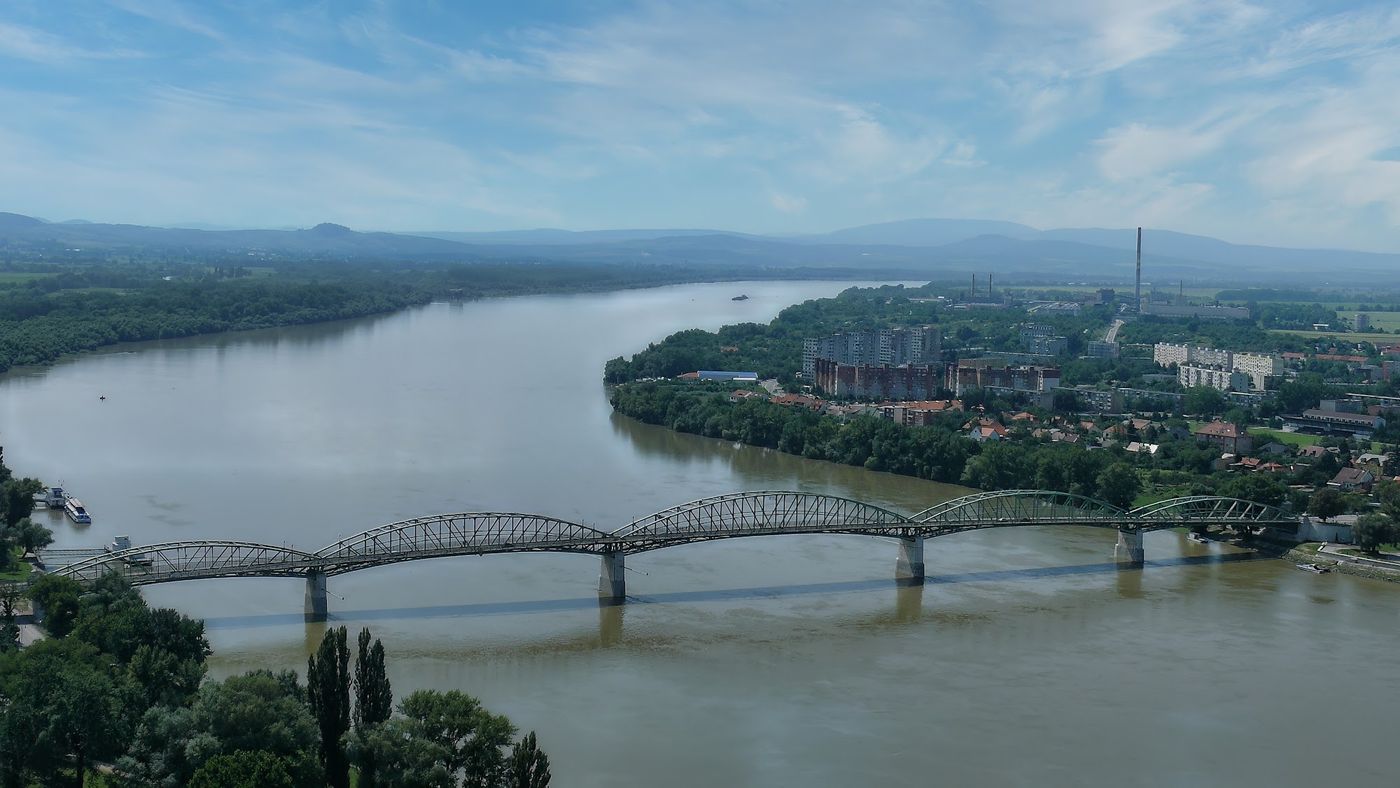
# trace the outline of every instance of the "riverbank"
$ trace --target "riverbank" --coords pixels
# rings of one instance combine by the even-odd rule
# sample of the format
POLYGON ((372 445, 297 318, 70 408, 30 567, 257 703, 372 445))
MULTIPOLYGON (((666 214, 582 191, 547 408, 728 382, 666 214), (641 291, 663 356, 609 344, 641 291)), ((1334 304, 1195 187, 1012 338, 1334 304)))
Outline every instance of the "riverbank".
POLYGON ((1324 543, 1310 542, 1291 546, 1278 553, 1278 557, 1299 563, 1315 563, 1326 566, 1340 573, 1361 577, 1395 583, 1400 583, 1400 567, 1389 569, 1365 565, 1356 562, 1345 560, 1322 550, 1324 543))
POLYGON ((870 272, 797 268, 759 271, 727 267, 524 264, 479 264, 430 269, 409 267, 374 269, 289 264, 265 274, 228 277, 194 265, 122 266, 99 270, 73 266, 57 267, 52 275, 0 286, 0 315, 12 317, 0 320, 0 374, 16 366, 47 365, 72 355, 120 343, 214 335, 260 329, 317 324, 392 313, 438 300, 473 300, 497 297, 606 292, 705 282, 869 279, 870 272))

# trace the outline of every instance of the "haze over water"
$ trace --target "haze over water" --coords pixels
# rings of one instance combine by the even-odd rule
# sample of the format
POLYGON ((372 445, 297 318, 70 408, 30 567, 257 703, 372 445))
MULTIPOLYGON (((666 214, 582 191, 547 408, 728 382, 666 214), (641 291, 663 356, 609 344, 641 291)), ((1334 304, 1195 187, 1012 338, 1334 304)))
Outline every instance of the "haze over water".
MULTIPOLYGON (((956 535, 927 543, 928 587, 896 590, 892 581, 896 547, 884 539, 833 536, 726 540, 629 558, 629 605, 599 610, 596 557, 520 555, 448 559, 384 567, 330 579, 332 625, 369 626, 385 641, 397 695, 422 687, 467 690, 541 737, 560 785, 1081 785, 1391 785, 1394 776, 1378 762, 1393 734, 1393 683, 1399 667, 1397 587, 1338 575, 1314 576, 1277 561, 1227 561, 1171 532, 1148 535, 1146 569, 1119 573, 1112 565, 1113 534, 1089 529, 1024 529, 956 535)), ((799 489, 847 496, 913 512, 965 490, 673 433, 612 416, 600 381, 603 362, 681 329, 772 318, 784 305, 840 291, 850 282, 692 285, 640 291, 440 304, 363 321, 124 347, 0 378, 0 442, 16 472, 63 483, 95 513, 87 530, 51 515, 59 546, 98 545, 126 533, 138 544, 183 539, 233 539, 290 544, 309 550, 384 522, 446 511, 533 511, 608 529, 685 500, 744 489, 799 489)), ((301 624, 302 584, 296 580, 248 579, 168 584, 144 590, 150 601, 208 619, 214 676, 262 667, 303 669, 325 626, 301 624)))

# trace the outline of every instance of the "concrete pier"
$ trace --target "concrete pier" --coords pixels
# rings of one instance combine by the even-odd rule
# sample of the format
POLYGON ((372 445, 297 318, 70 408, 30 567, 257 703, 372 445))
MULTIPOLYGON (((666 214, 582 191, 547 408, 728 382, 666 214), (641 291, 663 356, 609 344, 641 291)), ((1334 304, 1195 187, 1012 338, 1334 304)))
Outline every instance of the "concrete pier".
POLYGON ((901 584, 922 584, 925 578, 924 547, 924 537, 919 535, 914 537, 901 537, 899 553, 896 565, 896 580, 901 584))
POLYGON ((1119 529, 1117 544, 1115 548, 1115 560, 1124 565, 1131 566, 1143 566, 1144 560, 1143 533, 1138 530, 1125 530, 1119 529))
POLYGON ((327 575, 323 572, 313 571, 308 574, 306 579, 305 602, 304 612, 306 622, 321 622, 326 621, 328 616, 327 593, 327 575))
POLYGON ((601 604, 616 605, 625 602, 626 591, 625 574, 625 554, 621 552, 610 552, 602 554, 600 575, 598 589, 599 600, 601 604))

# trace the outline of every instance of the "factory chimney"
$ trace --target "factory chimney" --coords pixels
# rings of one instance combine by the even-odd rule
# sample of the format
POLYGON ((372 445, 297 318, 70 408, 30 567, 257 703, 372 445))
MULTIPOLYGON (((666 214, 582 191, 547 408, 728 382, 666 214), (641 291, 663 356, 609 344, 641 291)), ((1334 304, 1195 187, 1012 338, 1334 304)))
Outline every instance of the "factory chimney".
POLYGON ((974 271, 971 276, 971 288, 969 294, 969 302, 975 302, 976 298, 976 275, 974 271))
POLYGON ((1141 288, 1141 263, 1142 241, 1142 228, 1138 226, 1137 231, 1136 277, 1135 282, 1135 294, 1136 310, 1140 315, 1142 311, 1141 288))
POLYGON ((989 271, 988 276, 988 289, 987 298, 988 302, 994 302, 993 274, 989 271))

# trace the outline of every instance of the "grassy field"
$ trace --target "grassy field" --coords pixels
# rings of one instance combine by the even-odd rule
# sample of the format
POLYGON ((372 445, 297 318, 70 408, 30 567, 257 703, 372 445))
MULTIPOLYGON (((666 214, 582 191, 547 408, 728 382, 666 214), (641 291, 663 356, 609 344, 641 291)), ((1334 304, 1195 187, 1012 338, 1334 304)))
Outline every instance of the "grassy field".
POLYGON ((38 279, 50 277, 55 275, 54 273, 40 272, 0 272, 0 284, 23 283, 38 279))
POLYGON ((1364 341, 1379 344, 1400 344, 1400 335, 1395 334, 1343 332, 1328 331, 1324 332, 1289 329, 1270 329, 1270 333, 1289 334, 1307 338, 1331 338, 1344 342, 1360 342, 1364 341))
MULTIPOLYGON (((1393 333, 1395 329, 1400 328, 1400 312, 1366 312, 1370 319, 1373 329, 1381 329, 1393 333)), ((1341 312, 1339 316, 1350 324, 1353 320, 1356 313, 1354 310, 1350 312, 1341 312)))
POLYGON ((1275 441, 1287 445, 1303 447, 1316 444, 1321 440, 1320 436, 1297 433, 1293 433, 1262 427, 1249 427, 1247 430, 1249 434, 1264 437, 1271 441, 1275 441))

